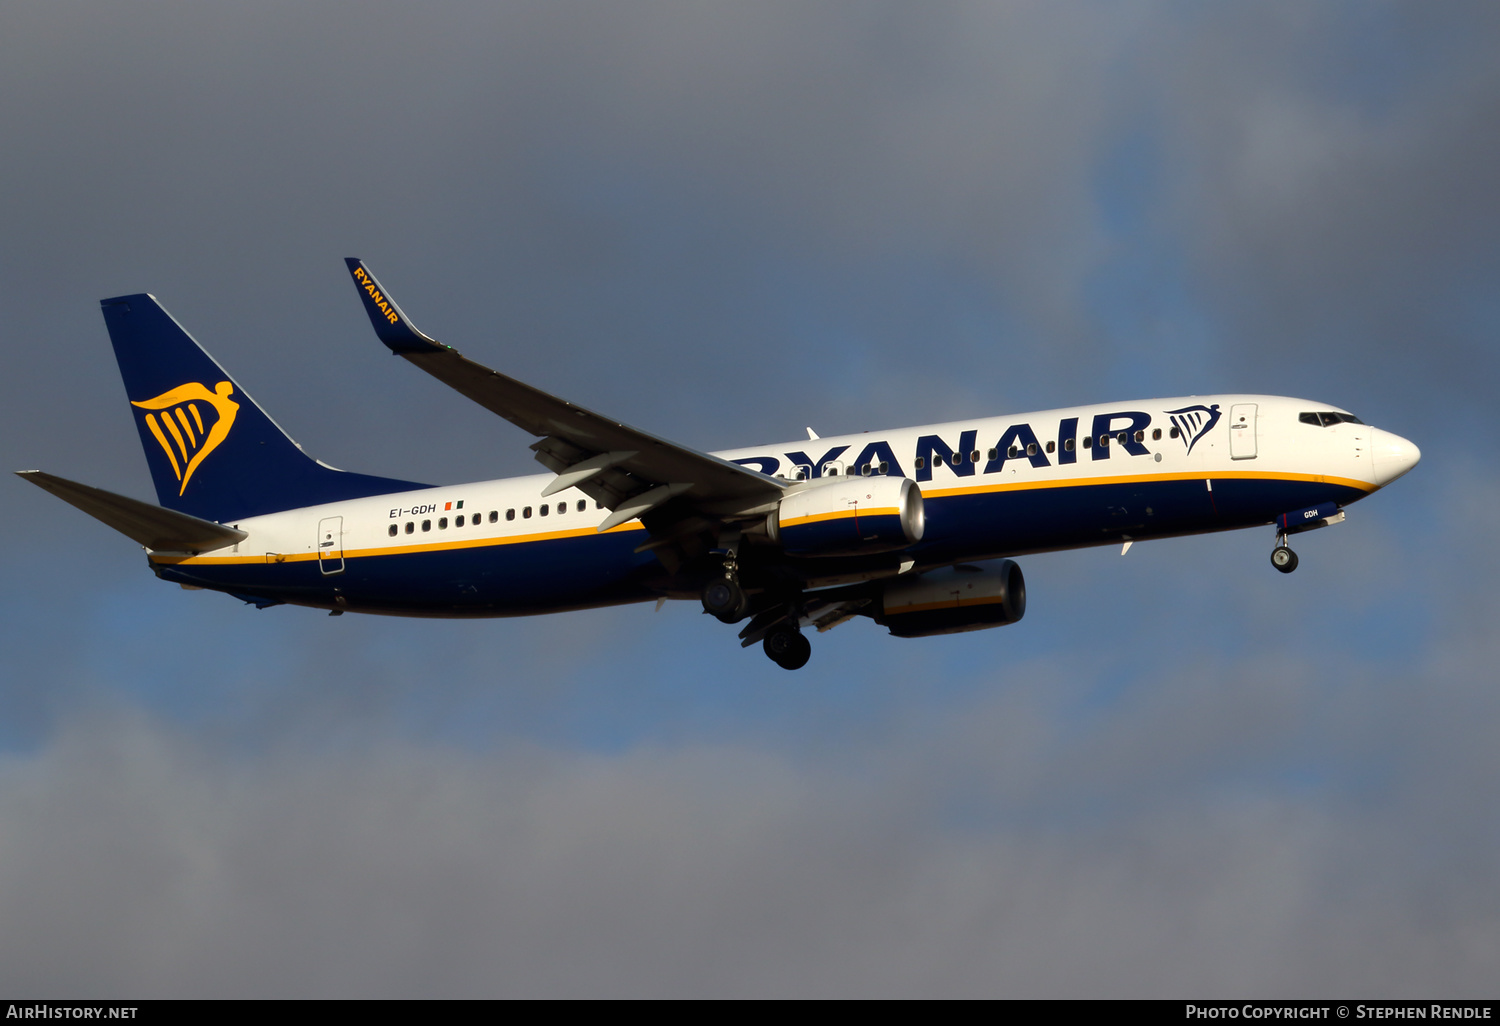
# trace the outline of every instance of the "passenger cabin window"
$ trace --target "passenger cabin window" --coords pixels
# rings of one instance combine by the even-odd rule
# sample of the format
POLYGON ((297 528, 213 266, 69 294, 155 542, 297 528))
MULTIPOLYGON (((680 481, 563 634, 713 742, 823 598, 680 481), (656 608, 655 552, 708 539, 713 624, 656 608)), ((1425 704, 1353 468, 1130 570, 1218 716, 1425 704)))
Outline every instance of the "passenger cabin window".
POLYGON ((514 521, 516 512, 514 508, 511 508, 506 510, 506 521, 514 521))
POLYGON ((395 524, 390 524, 388 531, 389 536, 393 537, 397 536, 398 532, 398 526, 395 524))
POLYGON ((1075 439, 1069 438, 1064 441, 1064 451, 1068 451, 1070 452, 1075 450, 1075 439))
POLYGON ((541 504, 539 511, 540 516, 548 516, 549 512, 549 504, 541 504))
POLYGON ((458 515, 455 519, 455 527, 463 527, 465 524, 465 515, 458 515))
POLYGON ((557 503, 557 512, 559 515, 567 513, 568 505, 566 502, 557 503))
POLYGON ((1089 449, 1092 444, 1092 436, 1084 436, 1082 440, 1082 448, 1089 449))
POLYGON ((578 500, 576 507, 577 512, 581 513, 586 511, 587 505, 585 500, 578 500))
POLYGON ((1152 438, 1155 441, 1161 439, 1162 435, 1162 430, 1158 428, 1153 429, 1152 438))
POLYGON ((1007 458, 1012 459, 1016 458, 1019 454, 1019 446, 1013 445, 1007 449, 1007 458))
POLYGON ((924 469, 925 465, 925 458, 919 456, 914 459, 914 467, 918 470, 924 469))
POLYGON ((405 526, 405 534, 413 534, 415 526, 414 522, 407 522, 405 526))
POLYGON ((527 519, 531 518, 532 514, 532 507, 527 506, 522 509, 522 515, 523 519, 527 519))
POLYGON ((1028 443, 1026 451, 1028 456, 1035 456, 1038 452, 1038 445, 1035 443, 1028 443))
POLYGON ((977 449, 970 453, 970 463, 978 463, 980 460, 980 453, 977 449))
POLYGON ((1177 426, 1173 426, 1170 430, 1169 434, 1171 439, 1176 439, 1180 437, 1180 430, 1177 426))
POLYGON ((1102 448, 1107 448, 1111 437, 1107 434, 1102 434, 1098 439, 1098 445, 1102 448))
POLYGON ((490 523, 498 523, 498 511, 490 511, 488 519, 490 523))
POLYGON ((1145 434, 1144 430, 1137 430, 1134 435, 1135 442, 1139 443, 1145 441, 1145 434))
POLYGON ((439 529, 442 530, 447 529, 448 525, 448 518, 444 517, 439 519, 438 524, 439 529))
POLYGON ((431 530, 432 524, 431 519, 422 521, 421 529, 423 532, 427 532, 431 530))
POLYGON ((1046 452, 1050 454, 1055 452, 1056 446, 1055 441, 1050 441, 1046 445, 1046 452))
POLYGON ((882 461, 879 465, 879 470, 880 474, 885 475, 889 474, 889 461, 882 461))

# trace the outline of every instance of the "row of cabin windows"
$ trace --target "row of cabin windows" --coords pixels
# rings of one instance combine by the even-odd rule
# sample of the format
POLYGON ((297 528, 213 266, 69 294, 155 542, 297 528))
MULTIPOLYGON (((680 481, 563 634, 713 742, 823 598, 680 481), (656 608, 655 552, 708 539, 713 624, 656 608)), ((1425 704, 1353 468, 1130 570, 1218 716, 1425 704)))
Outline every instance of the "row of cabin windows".
MULTIPOLYGON (((1325 413, 1302 413, 1299 418, 1306 423, 1318 423, 1318 417, 1333 418, 1353 423, 1363 422, 1349 414, 1325 413)), ((864 476, 889 474, 889 462, 882 461, 877 464, 862 464, 855 467, 853 472, 864 476)), ((1006 458, 1015 459, 1022 455, 1021 446, 1011 445, 1006 458)), ((1028 443, 1024 454, 1029 457, 1038 455, 1038 443, 1028 443)), ((1131 432, 1121 431, 1115 436, 1120 445, 1130 441, 1131 432)), ((1111 437, 1108 433, 1099 435, 1097 445, 1108 447, 1111 437)), ((838 468, 835 463, 824 467, 826 476, 837 476, 838 468)), ((978 463, 981 455, 979 449, 968 453, 968 462, 978 463)), ((807 475, 807 467, 797 467, 795 480, 804 480, 807 475)), ((1064 451, 1074 451, 1075 439, 1069 438, 1063 442, 1064 451)), ((944 457, 935 453, 932 458, 934 467, 945 465, 944 457)), ((964 454, 960 453, 948 458, 948 462, 955 464, 964 462, 964 454)), ((1136 430, 1133 439, 1138 443, 1145 441, 1145 430, 1136 430)), ((1162 439, 1162 428, 1154 428, 1151 434, 1153 442, 1162 439)), ((1082 438, 1082 448, 1089 449, 1094 441, 1091 435, 1082 438)), ((1056 441, 1048 441, 1044 449, 1048 454, 1056 452, 1056 441)), ((997 459, 998 450, 992 447, 985 453, 987 460, 997 459)), ((577 500, 576 512, 584 512, 588 506, 586 500, 577 500)), ((568 503, 557 503, 556 512, 560 515, 567 513, 568 503)), ((532 507, 528 506, 521 509, 523 520, 533 516, 532 507)), ((544 517, 549 515, 549 504, 541 504, 537 512, 544 517)), ((917 470, 924 469, 924 457, 916 457, 913 464, 917 470)), ((461 514, 454 518, 456 528, 465 526, 465 516, 461 514)), ((516 517, 516 509, 506 510, 505 519, 512 522, 516 517)), ((470 521, 476 526, 482 522, 482 514, 473 514, 470 521)), ((492 511, 487 515, 490 523, 498 522, 498 511, 492 511)), ((438 529, 447 529, 447 517, 438 519, 438 529)), ((414 533, 415 522, 406 522, 405 533, 414 533)), ((1170 438, 1180 437, 1180 430, 1175 426, 1170 429, 1170 438)), ((423 520, 421 530, 431 531, 431 520, 423 520)), ((388 530, 391 536, 397 536, 398 528, 393 523, 388 530)), ((595 501, 595 509, 602 509, 602 503, 595 501)))
MULTIPOLYGON (((475 513, 467 517, 468 522, 473 526, 479 526, 484 522, 485 514, 475 513)), ((453 518, 453 527, 462 528, 466 525, 466 515, 460 514, 453 518)), ((568 502, 558 502, 556 506, 556 514, 561 515, 568 513, 568 502)), ((404 533, 413 534, 417 528, 416 521, 407 521, 404 526, 404 533)), ((433 521, 424 519, 420 525, 420 531, 427 532, 433 530, 433 521)), ((437 529, 442 530, 449 528, 449 518, 443 517, 437 520, 437 529)), ((533 517, 533 507, 527 506, 522 508, 521 513, 523 520, 533 517)), ((551 513, 550 504, 541 504, 538 510, 539 515, 545 517, 551 513)), ((487 518, 489 523, 493 524, 499 522, 499 511, 490 511, 487 518)), ((505 511, 505 520, 513 522, 516 518, 516 509, 512 508, 505 511)), ((576 511, 581 513, 587 510, 587 500, 577 500, 576 511)), ((392 523, 387 531, 394 538, 398 533, 398 525, 392 523)), ((595 509, 602 509, 602 503, 596 502, 595 509)))

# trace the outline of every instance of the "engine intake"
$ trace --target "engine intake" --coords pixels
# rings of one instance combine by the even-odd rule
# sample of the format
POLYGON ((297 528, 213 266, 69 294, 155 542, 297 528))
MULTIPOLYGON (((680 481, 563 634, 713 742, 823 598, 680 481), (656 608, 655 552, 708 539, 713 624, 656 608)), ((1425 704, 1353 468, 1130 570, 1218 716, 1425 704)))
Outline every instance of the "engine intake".
POLYGON ((881 615, 875 617, 892 635, 900 637, 923 637, 979 630, 1015 623, 1023 617, 1026 604, 1025 582, 1020 567, 1011 560, 1003 559, 985 566, 965 565, 936 569, 909 579, 897 579, 887 584, 884 590, 881 615))
POLYGON ((791 555, 828 556, 876 553, 901 549, 921 539, 926 525, 922 493, 914 481, 906 478, 884 477, 838 477, 788 495, 767 519, 768 535, 791 555))

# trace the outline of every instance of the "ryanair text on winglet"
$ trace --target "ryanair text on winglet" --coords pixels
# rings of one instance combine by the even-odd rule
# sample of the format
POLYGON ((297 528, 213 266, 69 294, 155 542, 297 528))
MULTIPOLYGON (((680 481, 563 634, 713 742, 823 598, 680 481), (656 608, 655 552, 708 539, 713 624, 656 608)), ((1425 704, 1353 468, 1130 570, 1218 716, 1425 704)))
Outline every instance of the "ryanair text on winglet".
POLYGON ((354 276, 391 324, 399 323, 399 317, 389 303, 376 288, 374 283, 362 267, 356 267, 353 272, 354 276))

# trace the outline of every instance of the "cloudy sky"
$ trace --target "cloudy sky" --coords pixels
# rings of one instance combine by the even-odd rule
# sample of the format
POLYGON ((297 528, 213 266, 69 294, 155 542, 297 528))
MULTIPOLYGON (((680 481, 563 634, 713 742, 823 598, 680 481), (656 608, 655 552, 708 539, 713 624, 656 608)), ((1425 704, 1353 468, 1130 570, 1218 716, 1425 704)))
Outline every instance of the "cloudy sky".
POLYGON ((1288 393, 1342 406, 1421 445, 1421 467, 1302 543, 1295 576, 1270 569, 1270 530, 1025 558, 1029 616, 1005 630, 903 642, 863 619, 818 638, 809 667, 788 675, 688 603, 491 622, 404 621, 252 607, 156 582, 134 545, 15 477, 0 486, 0 992, 75 996, 968 995, 1019 996, 1492 996, 1500 948, 1500 596, 1500 458, 1480 430, 1500 383, 1500 8, 1491 3, 278 3, 8 2, 0 10, 0 443, 7 470, 36 467, 142 498, 153 495, 96 300, 152 291, 312 454, 347 469, 440 482, 533 472, 526 436, 387 354, 373 339, 340 258, 363 256, 423 329, 485 363, 642 427, 706 449, 1088 402, 1223 391, 1288 393))

